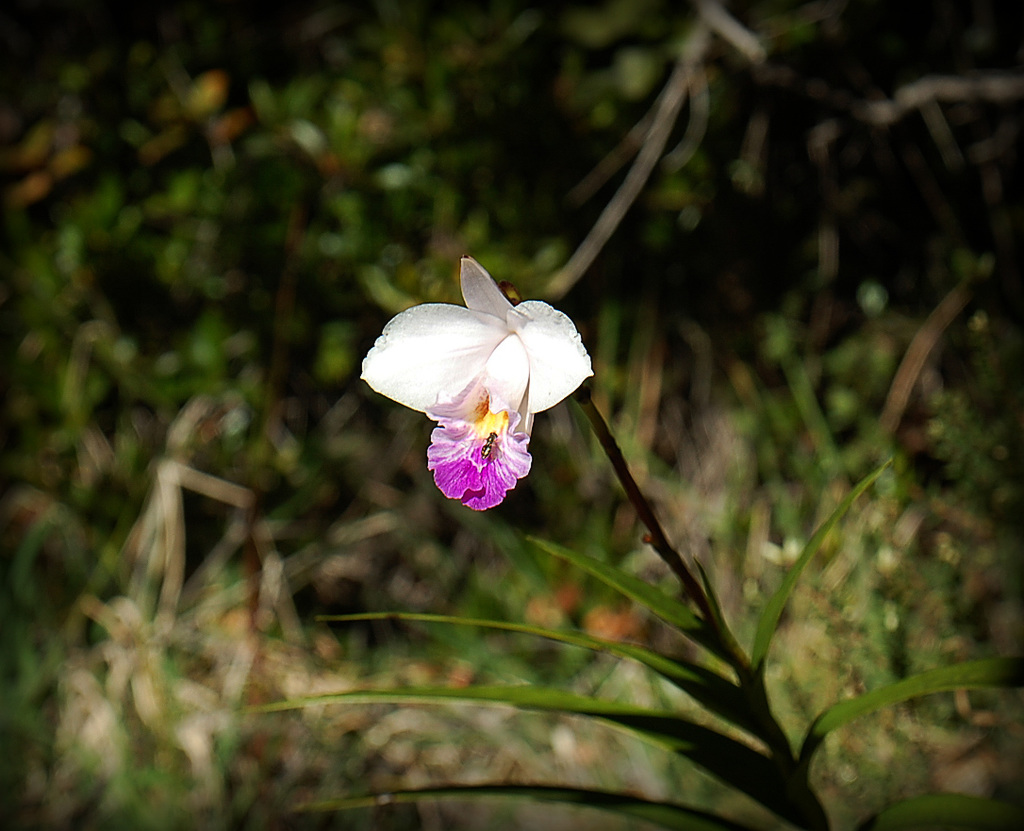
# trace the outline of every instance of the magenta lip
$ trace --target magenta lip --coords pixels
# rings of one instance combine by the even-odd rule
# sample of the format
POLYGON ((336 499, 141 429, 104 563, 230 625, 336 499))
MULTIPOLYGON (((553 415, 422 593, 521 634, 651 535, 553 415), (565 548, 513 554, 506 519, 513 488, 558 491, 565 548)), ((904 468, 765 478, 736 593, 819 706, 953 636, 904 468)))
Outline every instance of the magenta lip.
POLYGON ((529 472, 532 462, 528 449, 529 435, 513 431, 519 417, 517 413, 510 412, 509 431, 480 436, 470 422, 454 419, 442 419, 432 433, 428 456, 428 469, 433 471, 436 485, 447 497, 459 500, 473 510, 485 510, 500 504, 519 479, 529 472))

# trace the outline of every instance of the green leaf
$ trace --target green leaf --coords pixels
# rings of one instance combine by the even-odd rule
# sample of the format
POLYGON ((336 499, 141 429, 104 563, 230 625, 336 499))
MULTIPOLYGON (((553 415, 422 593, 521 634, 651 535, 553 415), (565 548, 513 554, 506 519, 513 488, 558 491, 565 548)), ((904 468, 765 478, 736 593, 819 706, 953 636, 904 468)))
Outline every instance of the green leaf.
POLYGON ((386 612, 317 617, 322 622, 345 622, 386 619, 481 627, 528 634, 567 644, 634 660, 646 666, 681 689, 708 709, 755 735, 759 735, 759 729, 750 712, 742 692, 737 686, 713 671, 687 661, 667 657, 640 645, 597 638, 578 631, 553 630, 532 625, 501 621, 421 613, 390 613, 386 612))
POLYGON ((986 831, 1015 831, 1024 827, 1024 810, 1011 804, 979 797, 956 794, 939 794, 915 797, 891 805, 861 825, 858 831, 899 831, 918 828, 955 828, 982 829, 986 831))
POLYGON ((761 671, 784 608, 792 591, 805 567, 820 548, 824 540, 838 522, 846 513, 854 502, 882 473, 893 461, 890 459, 858 483, 819 528, 808 542, 776 592, 768 602, 759 620, 752 648, 751 660, 754 671, 761 671))
POLYGON ((395 803, 408 803, 428 799, 457 800, 487 798, 508 798, 534 800, 595 809, 645 821, 654 825, 678 831, 747 831, 747 827, 702 811, 675 804, 647 800, 633 795, 597 790, 551 786, 507 785, 475 785, 417 789, 384 794, 333 799, 302 805, 299 810, 314 812, 332 811, 382 806, 395 803))
POLYGON ((727 659, 738 672, 742 674, 748 667, 744 658, 742 648, 733 634, 724 616, 718 596, 704 568, 699 562, 695 562, 708 603, 709 610, 719 634, 719 640, 724 644, 730 645, 732 654, 727 650, 727 659))
POLYGON ((820 714, 812 724, 806 737, 800 755, 800 766, 805 769, 813 754, 828 733, 860 716, 908 699, 938 692, 972 688, 1024 686, 1024 657, 984 659, 956 664, 927 671, 834 705, 820 714))
POLYGON ((654 614, 673 626, 724 660, 729 661, 729 656, 719 644, 704 621, 686 605, 625 571, 591 557, 553 543, 529 536, 530 541, 549 554, 572 563, 630 599, 644 606, 654 614))
POLYGON ((525 686, 481 686, 460 688, 414 687, 389 690, 375 689, 353 691, 278 702, 254 708, 256 712, 269 712, 335 703, 399 703, 420 702, 436 704, 452 701, 467 703, 507 705, 524 709, 596 718, 622 728, 655 745, 687 757, 724 782, 745 793, 780 816, 798 824, 802 821, 800 813, 786 797, 785 783, 776 767, 767 757, 741 743, 672 713, 578 695, 557 689, 525 686))

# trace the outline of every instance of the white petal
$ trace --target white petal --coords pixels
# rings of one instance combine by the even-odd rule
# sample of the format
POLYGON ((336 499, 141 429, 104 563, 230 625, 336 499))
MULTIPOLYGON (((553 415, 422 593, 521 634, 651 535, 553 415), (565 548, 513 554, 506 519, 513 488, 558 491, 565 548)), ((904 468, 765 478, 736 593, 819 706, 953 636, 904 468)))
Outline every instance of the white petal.
POLYGON ((512 305, 486 270, 473 257, 465 256, 461 260, 461 287, 463 296, 468 308, 498 317, 503 321, 512 305))
MULTIPOLYGON (((486 364, 486 386, 492 397, 498 399, 498 403, 519 412, 530 379, 530 362, 526 351, 520 338, 514 335, 508 335, 492 353, 486 364)), ((492 413, 499 408, 493 401, 491 407, 492 413)))
POLYGON ((458 306, 443 304, 424 304, 407 309, 389 322, 363 361, 361 377, 376 391, 406 406, 422 412, 433 406, 439 399, 454 397, 482 372, 495 347, 508 335, 505 323, 458 306))
POLYGON ((531 300, 519 304, 507 314, 509 327, 516 331, 525 346, 530 362, 530 376, 528 408, 530 412, 540 412, 553 406, 570 394, 588 377, 593 375, 590 358, 574 325, 568 317, 544 302, 531 300))

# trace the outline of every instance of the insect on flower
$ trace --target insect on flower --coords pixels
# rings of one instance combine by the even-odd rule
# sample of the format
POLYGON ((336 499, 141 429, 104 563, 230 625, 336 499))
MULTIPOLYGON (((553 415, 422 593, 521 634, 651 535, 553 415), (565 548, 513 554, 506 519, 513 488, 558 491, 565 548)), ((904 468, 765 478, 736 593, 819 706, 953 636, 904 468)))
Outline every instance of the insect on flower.
POLYGON ((485 459, 490 456, 495 442, 497 438, 497 433, 492 431, 488 436, 481 450, 481 457, 485 459))
POLYGON ((362 378, 378 392, 433 419, 439 424, 432 432, 427 464, 441 492, 478 511, 496 506, 530 469, 533 461, 528 449, 534 415, 559 403, 592 374, 591 360, 571 319, 546 303, 530 299, 513 305, 483 267, 468 255, 461 260, 461 289, 467 307, 444 304, 423 304, 406 309, 390 321, 363 361, 362 378))

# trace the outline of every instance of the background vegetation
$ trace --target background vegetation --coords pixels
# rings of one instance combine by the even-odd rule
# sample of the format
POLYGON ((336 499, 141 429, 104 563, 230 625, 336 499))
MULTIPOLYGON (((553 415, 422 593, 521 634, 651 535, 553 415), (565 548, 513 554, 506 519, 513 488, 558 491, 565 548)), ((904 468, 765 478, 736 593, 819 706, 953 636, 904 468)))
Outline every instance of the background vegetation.
MULTIPOLYGON (((457 259, 467 252, 529 297, 551 298, 576 321, 595 360, 595 395, 675 542, 707 566, 745 643, 761 602, 819 521, 855 481, 891 454, 895 468, 855 508, 795 593, 769 676, 783 723, 798 724, 836 699, 948 661, 1021 652, 1024 393, 1021 165, 1024 27, 1020 5, 982 0, 732 2, 724 25, 717 4, 622 0, 599 3, 170 3, 158 5, 17 0, 0 13, 0 173, 3 191, 0 302, 0 745, 0 815, 15 827, 148 828, 330 826, 447 828, 536 822, 531 806, 392 807, 312 820, 291 813, 301 800, 410 785, 499 780, 601 785, 707 805, 767 829, 774 821, 746 802, 726 803, 716 783, 613 732, 571 720, 490 710, 358 707, 254 717, 245 705, 372 683, 543 682, 637 702, 669 701, 671 693, 639 669, 515 637, 384 624, 326 628, 316 614, 396 609, 495 616, 655 642, 668 636, 654 623, 523 541, 534 533, 667 582, 583 421, 564 404, 536 420, 533 472, 499 509, 477 516, 440 495, 423 464, 430 422, 375 395, 358 380, 360 360, 390 316, 414 302, 458 300, 457 259), (591 267, 581 275, 564 268, 650 143, 650 116, 680 54, 695 67, 660 163, 591 267), (698 53, 693 38, 702 12, 713 30, 698 53)), ((815 774, 837 827, 849 827, 890 800, 932 788, 1024 801, 1020 695, 941 695, 847 727, 825 746, 815 774)))

